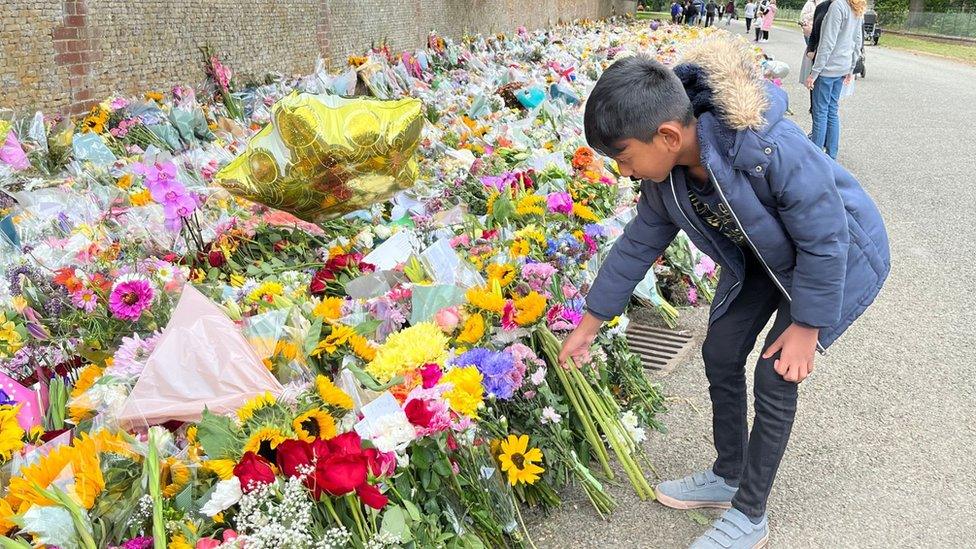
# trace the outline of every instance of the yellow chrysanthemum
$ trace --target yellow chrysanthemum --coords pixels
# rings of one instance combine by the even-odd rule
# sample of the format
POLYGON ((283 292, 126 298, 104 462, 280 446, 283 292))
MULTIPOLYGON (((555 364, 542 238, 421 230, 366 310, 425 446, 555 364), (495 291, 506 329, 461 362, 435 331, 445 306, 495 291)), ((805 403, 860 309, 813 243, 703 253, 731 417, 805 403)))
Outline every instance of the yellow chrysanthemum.
POLYGON ((468 317, 461 332, 457 337, 457 341, 461 343, 474 344, 481 340, 485 332, 485 324, 483 316, 479 313, 475 313, 468 317))
POLYGON ((281 430, 275 427, 268 426, 264 426, 252 433, 243 447, 242 453, 253 452, 273 463, 275 462, 275 448, 288 438, 281 430))
POLYGON ((471 305, 477 308, 498 314, 501 314, 505 305, 505 300, 500 291, 500 287, 497 292, 493 287, 485 286, 487 287, 478 287, 470 288, 466 293, 466 298, 471 305))
POLYGON ((459 414, 465 415, 472 418, 477 417, 477 409, 483 403, 484 391, 482 383, 483 376, 474 365, 460 368, 453 368, 442 376, 440 383, 452 385, 451 389, 443 394, 452 410, 459 414))
POLYGON ((313 310, 312 314, 326 322, 331 322, 337 320, 341 317, 341 308, 344 302, 343 298, 333 297, 327 297, 317 304, 313 310))
POLYGON ((337 435, 337 430, 334 418, 326 411, 316 408, 304 413, 295 418, 292 424, 293 429, 299 439, 310 442, 318 438, 326 440, 332 438, 337 435))
POLYGON ((488 266, 487 273, 490 280, 497 280, 502 288, 511 283, 515 278, 517 273, 516 268, 510 264, 504 263, 502 264, 492 264, 488 266))
POLYGON ((134 206, 139 207, 148 205, 152 202, 152 198, 149 189, 143 189, 135 193, 130 194, 129 197, 130 203, 134 206))
POLYGON ((352 397, 347 393, 336 385, 327 377, 319 374, 316 378, 316 386, 319 396, 326 405, 337 407, 344 410, 351 410, 354 405, 352 397))
POLYGON ((389 336, 385 343, 377 350, 375 358, 366 366, 366 370, 383 384, 396 376, 423 366, 429 363, 443 364, 446 358, 449 340, 438 326, 429 322, 415 325, 389 336))
POLYGON ((123 190, 128 190, 132 186, 133 180, 133 174, 126 174, 117 179, 116 183, 117 187, 123 190))
POLYGON ((535 215, 543 215, 545 211, 542 205, 545 204, 546 199, 539 195, 533 194, 529 194, 517 200, 516 207, 516 214, 520 216, 535 215))
POLYGON ((23 439, 25 432, 19 424, 17 420, 17 415, 21 405, 16 406, 0 406, 0 463, 10 460, 15 452, 19 451, 23 446, 23 439))
POLYGON ((276 297, 282 296, 284 292, 283 285, 275 281, 266 281, 262 283, 248 294, 248 299, 253 302, 264 301, 270 303, 274 303, 276 297))
POLYGON ((574 202, 573 209, 573 214, 577 217, 584 220, 588 221, 595 222, 599 221, 599 219, 592 209, 585 205, 579 202, 574 202))
POLYGON ((209 460, 203 463, 203 467, 207 470, 213 472, 216 476, 222 480, 229 480, 233 475, 233 470, 236 464, 233 460, 225 459, 217 459, 213 460, 209 460))
POLYGON ((82 369, 69 395, 68 415, 72 422, 76 425, 89 418, 94 411, 89 400, 83 397, 84 393, 89 390, 102 375, 104 370, 95 364, 91 364, 82 369))
POLYGON ((534 323, 539 320, 545 311, 547 303, 545 297, 534 291, 523 297, 515 299, 516 312, 515 319, 516 323, 523 327, 534 323))
POLYGON ((179 494, 185 487, 190 479, 190 468, 180 460, 171 456, 162 461, 160 472, 160 480, 162 489, 162 493, 165 498, 172 498, 179 494))
POLYGON ((243 407, 239 409, 237 413, 238 417, 242 423, 246 422, 252 418, 256 412, 264 408, 272 406, 276 404, 276 399, 269 391, 254 397, 245 403, 243 407))
POLYGON ((519 483, 534 484, 545 470, 537 464, 543 460, 542 452, 537 448, 528 449, 529 437, 524 434, 520 436, 509 435, 507 439, 501 442, 501 453, 498 458, 503 472, 507 472, 510 485, 514 486, 519 483))

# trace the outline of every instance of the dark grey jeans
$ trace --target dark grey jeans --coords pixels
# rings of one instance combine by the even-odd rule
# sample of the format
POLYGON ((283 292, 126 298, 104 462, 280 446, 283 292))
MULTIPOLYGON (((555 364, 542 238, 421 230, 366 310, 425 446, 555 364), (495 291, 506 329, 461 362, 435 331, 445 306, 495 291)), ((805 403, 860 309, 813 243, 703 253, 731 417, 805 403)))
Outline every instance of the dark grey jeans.
POLYGON ((777 355, 769 359, 758 358, 754 375, 755 415, 751 435, 747 426, 747 394, 745 374, 745 364, 759 334, 775 311, 776 318, 763 346, 763 351, 776 340, 791 323, 789 302, 782 295, 752 253, 747 251, 746 277, 741 291, 727 312, 710 326, 702 350, 713 410, 713 436, 718 456, 713 466, 714 473, 734 483, 738 482, 739 488, 731 504, 750 518, 760 518, 765 512, 767 499, 789 438, 796 410, 798 384, 784 380, 773 368, 777 355))

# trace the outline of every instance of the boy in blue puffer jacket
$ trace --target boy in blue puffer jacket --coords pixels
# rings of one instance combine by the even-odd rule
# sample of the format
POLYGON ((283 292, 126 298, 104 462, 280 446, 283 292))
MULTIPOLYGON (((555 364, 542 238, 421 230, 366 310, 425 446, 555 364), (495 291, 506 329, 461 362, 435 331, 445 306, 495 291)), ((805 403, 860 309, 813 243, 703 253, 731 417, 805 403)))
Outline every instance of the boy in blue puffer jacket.
POLYGON ((878 208, 851 174, 814 146, 796 124, 785 118, 787 94, 762 78, 750 48, 724 32, 693 46, 673 71, 643 55, 620 59, 604 72, 588 99, 583 120, 589 145, 616 160, 621 176, 643 179, 636 216, 610 251, 587 297, 587 315, 564 343, 560 361, 586 354, 601 324, 623 312, 634 289, 680 229, 685 231, 696 245, 723 267, 702 349, 713 409, 713 435, 718 457, 710 469, 658 485, 655 493, 662 504, 681 509, 716 507, 730 509, 691 547, 723 549, 763 547, 768 537, 766 502, 794 422, 798 384, 813 371, 815 352, 824 351, 873 302, 890 270, 887 234, 878 208), (751 433, 747 432, 745 362, 759 334, 775 312, 775 319, 755 369, 755 419, 751 433))

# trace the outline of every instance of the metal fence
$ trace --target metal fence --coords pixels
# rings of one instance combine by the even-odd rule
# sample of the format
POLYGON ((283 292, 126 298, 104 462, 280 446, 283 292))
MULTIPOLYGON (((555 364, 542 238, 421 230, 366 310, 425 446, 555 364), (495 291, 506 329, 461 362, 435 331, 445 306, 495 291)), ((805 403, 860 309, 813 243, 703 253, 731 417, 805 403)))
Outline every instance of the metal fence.
POLYGON ((880 12, 879 17, 879 22, 884 29, 899 30, 912 33, 955 37, 976 38, 976 13, 950 12, 945 13, 927 12, 880 12))

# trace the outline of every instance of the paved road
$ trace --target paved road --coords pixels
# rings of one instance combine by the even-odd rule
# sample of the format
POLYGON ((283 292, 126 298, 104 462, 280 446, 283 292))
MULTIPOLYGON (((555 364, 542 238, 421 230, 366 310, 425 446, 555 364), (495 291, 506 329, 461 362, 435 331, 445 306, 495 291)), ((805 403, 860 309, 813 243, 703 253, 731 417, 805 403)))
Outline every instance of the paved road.
MULTIPOLYGON (((771 547, 973 547, 976 522, 976 293, 973 289, 973 267, 976 250, 976 67, 872 46, 867 51, 868 79, 857 82, 855 96, 842 102, 841 162, 860 178, 883 212, 892 242, 893 272, 879 300, 819 362, 815 375, 801 385, 798 415, 791 442, 769 501, 771 547)), ((577 494, 569 494, 570 504, 532 529, 538 547, 685 547, 704 529, 691 513, 666 509, 654 502, 640 502, 624 488, 615 488, 621 506, 608 523, 601 522, 577 494)), ((715 455, 710 440, 710 411, 701 359, 697 358, 660 380, 673 399, 664 420, 671 434, 653 436, 646 446, 662 477, 671 479, 708 466, 715 455)), ((774 28, 766 51, 796 68, 803 45, 800 33, 774 28)), ((809 130, 807 93, 791 75, 786 82, 798 123, 809 130)), ((701 319, 687 319, 692 327, 702 327, 701 319)))

